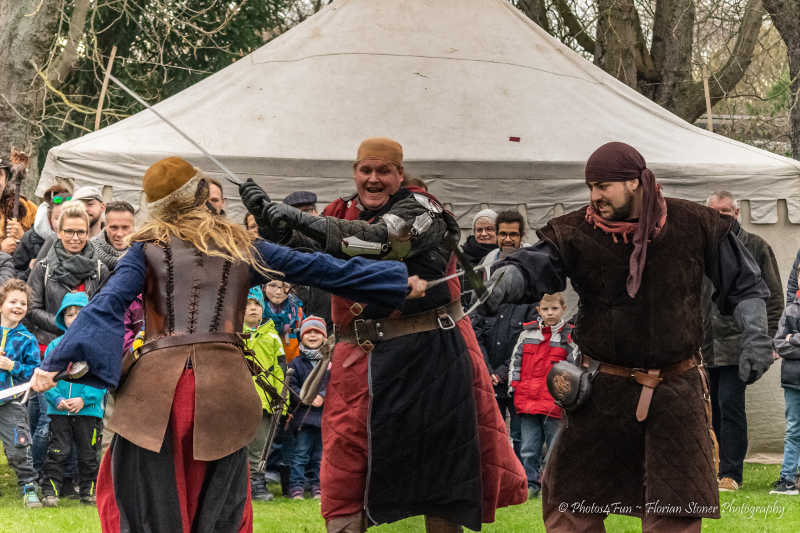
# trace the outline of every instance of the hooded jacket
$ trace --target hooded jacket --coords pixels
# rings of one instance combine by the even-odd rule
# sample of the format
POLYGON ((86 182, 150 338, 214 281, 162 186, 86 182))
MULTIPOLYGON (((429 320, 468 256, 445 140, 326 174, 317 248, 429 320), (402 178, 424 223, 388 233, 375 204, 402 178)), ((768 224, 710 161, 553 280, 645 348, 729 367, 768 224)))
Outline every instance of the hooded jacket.
POLYGON ((568 359, 577 349, 571 338, 572 326, 563 320, 554 326, 545 326, 540 318, 534 321, 523 324, 523 330, 518 339, 510 363, 508 380, 514 392, 514 404, 517 412, 532 415, 541 414, 555 418, 561 418, 561 408, 556 405, 547 388, 546 377, 554 363, 568 359))
MULTIPOLYGON (((21 322, 14 328, 8 328, 0 327, 2 334, 0 345, 6 356, 14 361, 14 367, 10 370, 0 370, 0 390, 24 383, 30 380, 34 370, 40 363, 40 352, 35 338, 21 322)), ((15 398, 0 399, 0 405, 7 403, 15 398)))
MULTIPOLYGON (((105 394, 105 389, 101 389, 60 379, 55 387, 45 392, 45 397, 47 401, 47 415, 76 416, 93 416, 99 418, 103 418, 103 401, 105 394), (66 410, 59 410, 57 407, 62 400, 79 397, 84 398, 84 407, 77 413, 72 413, 66 410)), ((66 331, 67 327, 64 321, 64 313, 68 307, 75 306, 83 308, 88 304, 88 298, 84 292, 69 292, 63 297, 61 305, 55 317, 55 322, 62 331, 66 331)), ((45 353, 45 359, 63 338, 63 334, 50 342, 45 353)))
MULTIPOLYGON (((265 371, 267 382, 271 385, 281 394, 284 386, 284 369, 286 365, 282 343, 280 337, 275 329, 273 322, 270 320, 251 330, 245 324, 243 331, 251 335, 246 340, 247 347, 251 350, 256 361, 265 371)), ((261 400, 263 411, 272 412, 266 393, 257 383, 254 376, 253 381, 257 392, 261 400)))

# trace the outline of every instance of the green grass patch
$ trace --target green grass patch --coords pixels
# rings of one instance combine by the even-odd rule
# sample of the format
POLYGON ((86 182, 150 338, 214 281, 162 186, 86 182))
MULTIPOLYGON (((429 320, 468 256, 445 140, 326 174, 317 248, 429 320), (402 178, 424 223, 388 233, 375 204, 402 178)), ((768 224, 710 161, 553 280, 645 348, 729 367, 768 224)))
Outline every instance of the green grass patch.
MULTIPOLYGON (((800 497, 768 495, 772 482, 778 478, 779 465, 745 464, 744 485, 737 493, 721 493, 722 520, 704 520, 703 532, 732 533, 795 533, 800 531, 800 497)), ((0 533, 99 533, 100 529, 96 509, 73 500, 62 500, 59 509, 24 509, 16 484, 16 477, 8 467, 3 456, 0 462, 0 533)), ((320 515, 319 502, 314 500, 294 501, 277 497, 273 502, 255 502, 254 507, 254 532, 259 533, 319 533, 324 531, 324 523, 320 515)), ((537 499, 515 507, 499 509, 495 523, 486 525, 482 531, 493 533, 533 533, 544 532, 541 517, 541 502, 537 499)), ((399 522, 370 529, 374 533, 424 532, 423 518, 416 517, 399 522)), ((640 520, 628 517, 612 516, 605 521, 607 530, 612 533, 632 533, 641 531, 640 520)), ((275 494, 280 490, 274 485, 270 487, 275 494)))

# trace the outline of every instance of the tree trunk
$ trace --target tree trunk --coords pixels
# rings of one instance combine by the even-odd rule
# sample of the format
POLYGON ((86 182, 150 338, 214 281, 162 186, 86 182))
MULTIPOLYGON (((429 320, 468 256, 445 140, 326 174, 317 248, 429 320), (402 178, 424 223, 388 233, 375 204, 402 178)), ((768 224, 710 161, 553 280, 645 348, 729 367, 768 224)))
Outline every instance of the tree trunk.
POLYGON ((598 0, 598 13, 595 54, 595 63, 624 83, 632 87, 637 88, 638 71, 636 54, 638 45, 637 30, 639 22, 637 13, 632 0, 598 0))
POLYGON ((653 39, 651 50, 655 69, 659 74, 659 81, 652 85, 643 84, 644 93, 656 102, 668 109, 674 110, 684 93, 687 81, 692 81, 691 69, 693 42, 693 30, 695 19, 695 9, 694 0, 657 0, 653 28, 653 39))
POLYGON ((0 0, 0 49, 5 50, 0 56, 0 98, 0 154, 6 158, 12 147, 25 151, 31 156, 32 163, 29 173, 34 183, 38 178, 36 147, 42 132, 37 123, 42 111, 42 86, 32 62, 41 67, 46 62, 57 27, 60 2, 53 0, 43 2, 39 0, 0 0))
POLYGON ((787 48, 791 86, 791 107, 790 112, 792 156, 796 159, 800 159, 800 100, 800 51, 800 0, 764 0, 764 5, 787 48))
POLYGON ((538 25, 549 33, 552 33, 547 16, 545 0, 517 0, 515 3, 517 8, 519 9, 538 25))

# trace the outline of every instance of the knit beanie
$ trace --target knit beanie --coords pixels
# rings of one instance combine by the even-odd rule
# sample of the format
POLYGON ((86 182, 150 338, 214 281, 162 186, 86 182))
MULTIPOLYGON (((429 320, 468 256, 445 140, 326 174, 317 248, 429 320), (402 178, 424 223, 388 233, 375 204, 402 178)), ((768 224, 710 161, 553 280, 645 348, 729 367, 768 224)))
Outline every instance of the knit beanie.
POLYGON ((487 218, 493 222, 491 223, 495 223, 498 215, 496 211, 487 208, 480 211, 473 217, 472 222, 472 227, 474 232, 475 225, 477 221, 481 218, 487 218))
POLYGON ((300 327, 300 340, 306 332, 313 330, 320 332, 323 336, 327 337, 326 323, 324 319, 318 316, 310 315, 301 322, 300 327))

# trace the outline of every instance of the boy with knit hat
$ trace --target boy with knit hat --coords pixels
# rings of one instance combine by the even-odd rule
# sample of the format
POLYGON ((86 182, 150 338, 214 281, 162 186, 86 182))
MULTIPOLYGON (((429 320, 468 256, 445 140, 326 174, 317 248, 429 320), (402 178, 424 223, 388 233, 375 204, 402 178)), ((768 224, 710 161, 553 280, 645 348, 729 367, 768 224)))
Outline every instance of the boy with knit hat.
POLYGON ((268 320, 262 323, 262 314, 266 303, 259 287, 252 287, 249 292, 245 310, 243 330, 247 337, 246 344, 250 351, 245 357, 254 360, 263 371, 260 375, 253 377, 253 382, 261 400, 263 410, 262 419, 254 438, 248 446, 248 458, 250 466, 251 496, 254 500, 267 501, 274 499, 272 494, 267 491, 265 473, 256 471, 265 447, 270 424, 273 419, 273 398, 268 397, 267 393, 258 383, 262 379, 280 395, 283 389, 285 361, 283 345, 272 321, 268 320))
MULTIPOLYGON (((323 385, 310 406, 299 404, 295 407, 289 423, 290 429, 295 435, 295 444, 291 462, 290 481, 290 495, 292 499, 303 499, 304 489, 307 473, 310 477, 311 493, 313 498, 319 499, 321 494, 319 477, 322 452, 321 419, 325 393, 325 379, 323 385)), ((290 367, 295 371, 290 377, 290 385, 297 398, 305 381, 322 358, 320 349, 327 339, 326 323, 322 318, 312 315, 303 320, 300 327, 300 355, 290 362, 290 367)))

